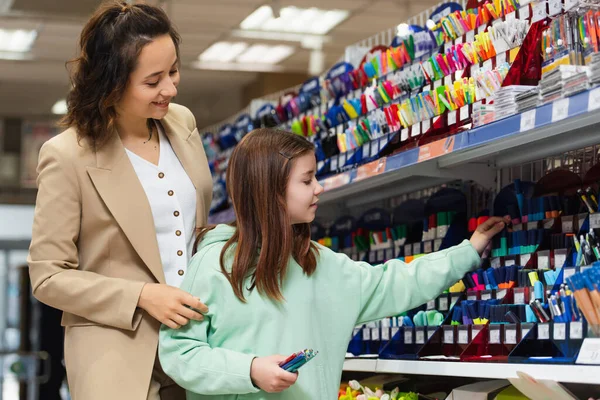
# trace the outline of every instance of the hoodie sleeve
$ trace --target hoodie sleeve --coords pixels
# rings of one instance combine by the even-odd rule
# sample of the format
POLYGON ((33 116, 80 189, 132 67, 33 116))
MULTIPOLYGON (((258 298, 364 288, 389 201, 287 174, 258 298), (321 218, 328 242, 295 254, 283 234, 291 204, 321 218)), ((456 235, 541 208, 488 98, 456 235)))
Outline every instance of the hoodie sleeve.
POLYGON ((169 376, 180 386, 186 390, 199 394, 208 395, 239 394, 255 393, 260 390, 253 385, 250 376, 250 371, 254 355, 211 346, 209 340, 211 329, 211 320, 217 311, 226 308, 219 304, 225 289, 222 285, 222 279, 214 268, 213 263, 218 263, 218 257, 208 257, 208 254, 215 254, 215 249, 213 245, 213 250, 209 247, 204 249, 193 258, 188 269, 188 275, 182 285, 181 289, 188 292, 204 301, 210 309, 203 322, 191 321, 185 326, 177 330, 162 326, 160 331, 159 342, 159 358, 164 371, 169 376))
POLYGON ((363 323, 399 314, 423 304, 436 297, 460 279, 468 272, 479 266, 480 257, 469 241, 465 240, 459 245, 418 258, 407 264, 397 259, 391 260, 382 265, 374 266, 364 262, 355 262, 343 254, 337 254, 328 249, 321 250, 336 258, 335 262, 343 269, 344 276, 348 278, 349 292, 353 294, 353 298, 348 299, 348 304, 357 304, 358 308, 357 325, 363 323), (357 294, 359 299, 355 301, 357 294))

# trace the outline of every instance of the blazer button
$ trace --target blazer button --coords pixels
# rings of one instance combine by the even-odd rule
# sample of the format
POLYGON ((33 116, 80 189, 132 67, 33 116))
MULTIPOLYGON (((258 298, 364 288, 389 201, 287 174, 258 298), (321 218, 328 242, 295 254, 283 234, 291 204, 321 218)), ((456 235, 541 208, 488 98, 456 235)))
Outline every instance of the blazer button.
POLYGON ((184 255, 183 254, 183 253, 180 249, 178 252, 177 250, 177 255, 180 256, 184 255))
POLYGON ((174 191, 173 190, 169 190, 168 193, 169 196, 173 196, 174 195, 174 191))
POLYGON ((180 215, 179 211, 174 211, 174 216, 177 217, 180 215))
POLYGON ((158 175, 158 176, 160 179, 164 178, 165 174, 162 172, 161 171, 158 175))
POLYGON ((181 277, 182 276, 184 275, 184 271, 183 270, 179 270, 178 273, 181 277))
POLYGON ((176 236, 181 236, 182 232, 179 230, 178 230, 175 232, 176 236))

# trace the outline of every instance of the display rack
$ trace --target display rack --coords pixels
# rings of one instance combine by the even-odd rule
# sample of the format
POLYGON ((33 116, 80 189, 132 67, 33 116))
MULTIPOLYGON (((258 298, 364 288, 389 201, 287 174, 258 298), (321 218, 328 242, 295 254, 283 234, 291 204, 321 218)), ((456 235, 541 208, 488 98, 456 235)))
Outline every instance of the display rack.
POLYGON ((512 165, 600 143, 600 110, 600 87, 565 99, 561 99, 521 114, 514 115, 499 121, 460 133, 430 144, 398 153, 346 172, 321 180, 326 192, 320 198, 321 204, 337 201, 366 194, 372 197, 375 190, 379 199, 392 194, 396 195, 425 188, 456 179, 473 179, 483 184, 495 178, 495 168, 512 165), (477 164, 477 168, 472 168, 472 164, 477 164))
POLYGON ((556 365, 517 364, 499 363, 463 363, 431 361, 352 359, 347 359, 344 364, 344 371, 390 373, 417 375, 426 375, 498 379, 517 378, 517 372, 523 372, 537 379, 547 379, 567 383, 598 384, 600 380, 600 366, 556 365))

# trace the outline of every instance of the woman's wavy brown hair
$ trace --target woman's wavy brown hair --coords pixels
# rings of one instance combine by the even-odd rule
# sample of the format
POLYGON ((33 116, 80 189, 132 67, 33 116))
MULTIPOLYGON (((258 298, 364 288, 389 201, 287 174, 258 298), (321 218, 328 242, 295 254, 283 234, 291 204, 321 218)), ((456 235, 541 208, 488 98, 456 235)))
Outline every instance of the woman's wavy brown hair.
MULTIPOLYGON (((236 296, 245 303, 244 284, 247 278, 251 277, 252 283, 249 290, 256 289, 261 293, 276 301, 282 301, 281 285, 286 275, 288 262, 292 256, 309 277, 316 269, 316 258, 319 250, 310 239, 311 233, 310 224, 292 224, 287 212, 286 195, 290 172, 295 159, 308 154, 314 154, 314 145, 298 135, 274 129, 257 129, 245 136, 235 148, 229 161, 225 183, 236 214, 235 232, 222 249, 220 260, 221 269, 231 284, 236 296), (225 268, 225 257, 229 249, 234 249, 231 272, 225 268)), ((203 238, 214 226, 201 229, 196 240, 195 249, 203 238)))
POLYGON ((138 57, 144 47, 156 37, 169 34, 174 43, 179 61, 179 49, 180 37, 164 11, 160 8, 145 4, 128 4, 122 1, 112 1, 101 5, 83 28, 79 41, 80 55, 66 64, 70 72, 71 88, 67 98, 68 111, 59 124, 64 127, 74 127, 77 131, 80 140, 86 138, 96 148, 100 148, 115 131, 117 115, 115 107, 122 97, 127 86, 130 74, 135 69, 138 57))

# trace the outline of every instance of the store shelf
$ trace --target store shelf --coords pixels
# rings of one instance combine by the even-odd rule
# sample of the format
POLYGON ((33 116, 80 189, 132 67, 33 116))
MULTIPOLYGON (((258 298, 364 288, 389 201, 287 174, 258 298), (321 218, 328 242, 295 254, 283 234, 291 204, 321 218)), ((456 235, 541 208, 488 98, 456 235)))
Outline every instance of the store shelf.
POLYGON ((517 372, 523 372, 537 379, 545 379, 568 383, 600 384, 600 366, 558 365, 524 364, 490 363, 483 363, 424 361, 398 360, 375 360, 347 359, 344 364, 344 371, 351 371, 423 375, 469 377, 493 379, 503 379, 517 377, 517 372))
POLYGON ((483 184, 493 181, 494 168, 530 161, 599 143, 600 137, 600 87, 568 98, 558 100, 522 114, 518 114, 490 124, 457 134, 450 138, 399 153, 378 161, 382 166, 373 173, 374 167, 367 165, 320 181, 326 189, 319 202, 324 203, 346 199, 356 202, 365 202, 426 188, 455 179, 471 179, 483 184))
POLYGON ((235 219, 235 215, 233 207, 229 207, 229 208, 219 212, 209 215, 208 220, 208 224, 224 224, 233 222, 235 219))

